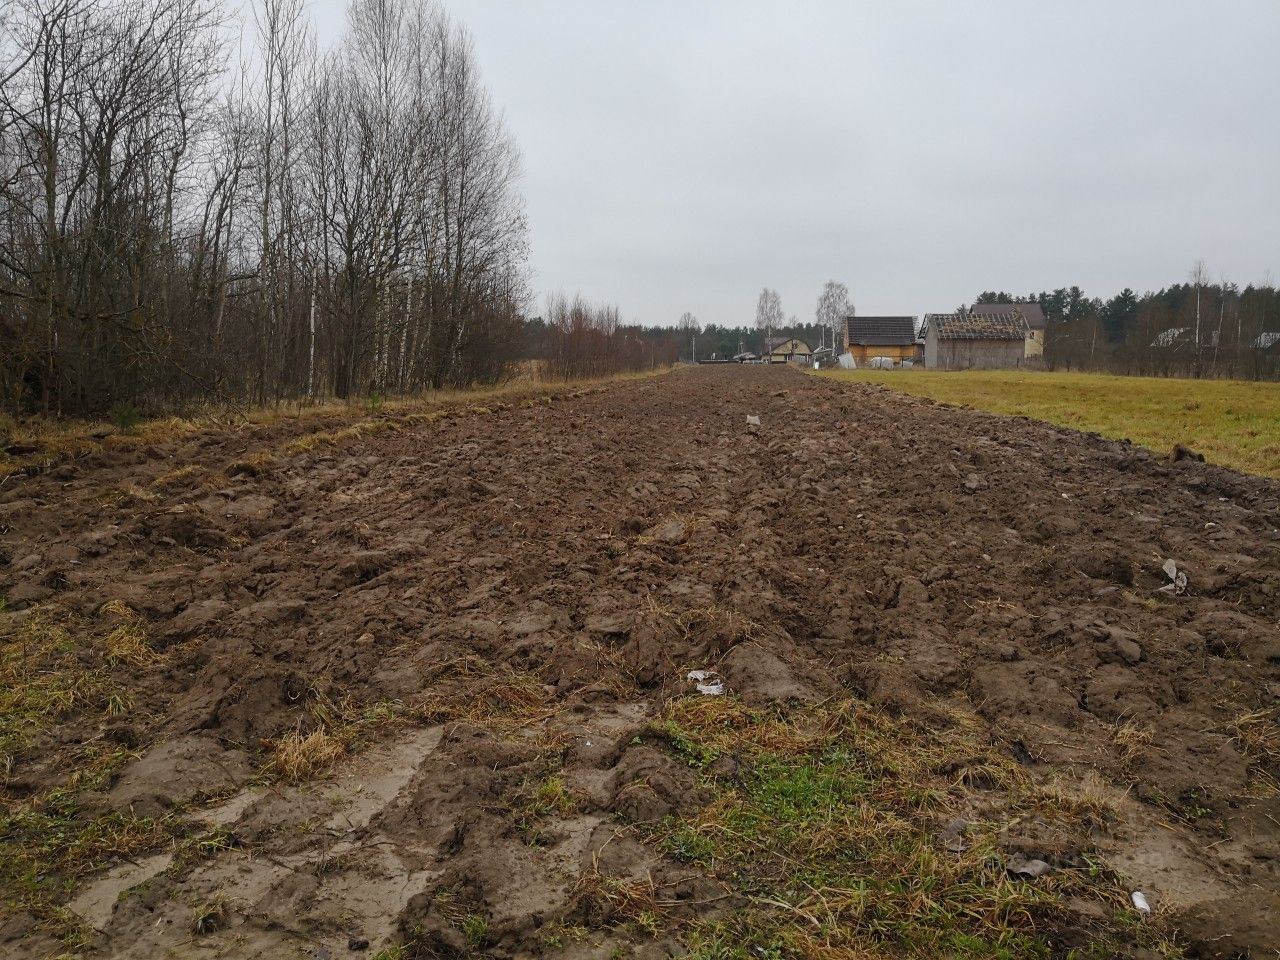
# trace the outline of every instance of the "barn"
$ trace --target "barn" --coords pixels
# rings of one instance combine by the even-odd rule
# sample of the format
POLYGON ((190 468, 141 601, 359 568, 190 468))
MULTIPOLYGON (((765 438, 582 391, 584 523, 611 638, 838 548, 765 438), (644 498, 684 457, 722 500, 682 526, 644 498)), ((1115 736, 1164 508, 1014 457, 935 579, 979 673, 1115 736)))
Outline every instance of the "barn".
POLYGON ((1040 304, 1033 302, 1019 303, 1006 302, 977 304, 972 307, 972 313, 989 316, 1016 312, 1023 316, 1027 324, 1027 330, 1025 340, 1025 357, 1030 358, 1043 356, 1047 324, 1046 316, 1040 304))
POLYGON ((850 354, 859 365, 866 365, 874 357, 888 357, 898 366, 905 360, 915 361, 921 357, 921 350, 916 338, 914 316, 848 316, 845 320, 845 351, 850 354))
POLYGON ((934 369, 978 369, 1015 368, 1024 365, 1028 324, 1022 313, 983 314, 961 312, 949 314, 926 314, 925 366, 934 369))

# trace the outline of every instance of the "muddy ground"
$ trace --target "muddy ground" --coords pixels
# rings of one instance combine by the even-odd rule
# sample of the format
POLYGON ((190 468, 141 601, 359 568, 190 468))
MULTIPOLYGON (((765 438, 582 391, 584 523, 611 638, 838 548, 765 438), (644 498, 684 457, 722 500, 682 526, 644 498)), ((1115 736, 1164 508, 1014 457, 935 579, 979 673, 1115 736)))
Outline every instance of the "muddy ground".
MULTIPOLYGON (((109 450, 0 486, 0 632, 13 640, 37 618, 64 626, 88 666, 122 624, 140 629, 152 653, 101 660, 104 679, 125 695, 108 709, 88 695, 29 726, 9 761, 2 800, 10 814, 39 804, 108 746, 114 759, 81 785, 72 818, 133 817, 164 826, 169 843, 137 845, 54 888, 55 914, 10 888, 0 932, 3 957, 336 957, 412 943, 420 956, 680 956, 689 930, 744 906, 733 879, 678 859, 643 827, 706 805, 705 785, 649 725, 674 698, 696 697, 686 670, 718 669, 730 695, 758 707, 854 699, 927 735, 959 712, 978 719, 987 749, 1061 790, 1102 796, 1110 814, 1077 843, 1008 834, 1007 851, 1064 867, 1083 847, 1147 896, 1181 948, 1196 956, 1275 956, 1280 886, 1277 709, 1280 693, 1280 484, 1027 420, 990 416, 781 369, 703 368, 418 423, 390 418, 387 428, 304 449, 284 429, 189 437, 139 450, 109 450), (586 896, 603 877, 648 883, 661 922, 615 923, 586 896), (319 730, 347 749, 334 765, 289 781, 274 748, 319 730), (71 940, 50 918, 78 923, 83 941, 71 940), (1187 579, 1181 591, 1162 567, 1171 558, 1187 579)), ((958 776, 964 804, 999 794, 1000 785, 958 776)), ((1052 953, 1065 952, 1061 917, 1040 931, 1052 953)))

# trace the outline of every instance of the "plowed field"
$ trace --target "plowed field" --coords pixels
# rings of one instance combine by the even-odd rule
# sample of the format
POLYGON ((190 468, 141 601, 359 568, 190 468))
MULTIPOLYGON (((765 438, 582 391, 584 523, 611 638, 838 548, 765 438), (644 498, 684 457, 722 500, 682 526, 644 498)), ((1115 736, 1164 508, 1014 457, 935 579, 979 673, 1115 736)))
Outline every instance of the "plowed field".
POLYGON ((985 415, 785 369, 707 368, 427 417, 378 417, 316 437, 293 426, 201 435, 140 449, 107 449, 0 487, 0 761, 1 956, 142 958, 740 956, 1276 956, 1280 933, 1280 484, 1028 420, 985 415))

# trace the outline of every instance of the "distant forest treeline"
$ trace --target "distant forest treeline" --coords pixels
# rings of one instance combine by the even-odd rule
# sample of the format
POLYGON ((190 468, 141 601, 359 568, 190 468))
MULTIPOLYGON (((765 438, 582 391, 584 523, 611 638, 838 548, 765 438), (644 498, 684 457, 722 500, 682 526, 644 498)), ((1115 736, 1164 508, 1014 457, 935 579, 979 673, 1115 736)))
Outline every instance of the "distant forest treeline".
POLYGON ((1127 288, 1109 299, 1091 298, 1076 286, 1020 296, 1001 291, 982 291, 975 300, 979 303, 1007 302, 1040 304, 1047 318, 1045 360, 1050 369, 1080 369, 1139 375, 1226 377, 1250 379, 1280 377, 1280 339, 1263 336, 1272 332, 1280 334, 1280 290, 1270 284, 1239 286, 1229 283, 1211 283, 1193 278, 1190 282, 1139 295, 1127 288))

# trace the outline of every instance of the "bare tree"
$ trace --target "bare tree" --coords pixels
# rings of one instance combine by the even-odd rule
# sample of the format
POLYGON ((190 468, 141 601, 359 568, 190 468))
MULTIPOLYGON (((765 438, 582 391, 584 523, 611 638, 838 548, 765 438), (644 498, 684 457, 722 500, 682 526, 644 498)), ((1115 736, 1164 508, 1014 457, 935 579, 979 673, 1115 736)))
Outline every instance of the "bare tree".
POLYGON ((816 305, 815 318, 822 329, 832 331, 832 348, 839 352, 845 318, 854 314, 847 285, 836 281, 827 281, 816 305))
POLYGON ((1190 279, 1195 289, 1194 314, 1194 335, 1193 346, 1195 359, 1194 364, 1194 372, 1197 377, 1201 375, 1201 358, 1202 354, 1201 331, 1201 299, 1202 291, 1209 278, 1209 274, 1204 259, 1197 259, 1190 272, 1190 279))
POLYGON ((527 244, 518 153, 480 79, 470 40, 431 0, 352 0, 349 29, 333 53, 318 64, 301 0, 255 0, 256 73, 227 68, 220 0, 9 0, 0 11, 0 403, 13 410, 96 413, 123 402, 163 407, 205 397, 260 402, 313 393, 416 389, 499 378, 512 360, 527 296, 527 244))
POLYGON ((690 312, 686 311, 681 316, 678 323, 678 328, 681 334, 682 340, 687 338, 690 345, 690 356, 692 361, 696 363, 697 359, 696 340, 702 329, 696 317, 690 312))
POLYGON ((767 354, 769 347, 768 341, 772 336, 774 331, 783 325, 784 319, 781 298, 777 291, 764 287, 758 297, 755 320, 756 328, 760 331, 763 338, 762 354, 767 354))

